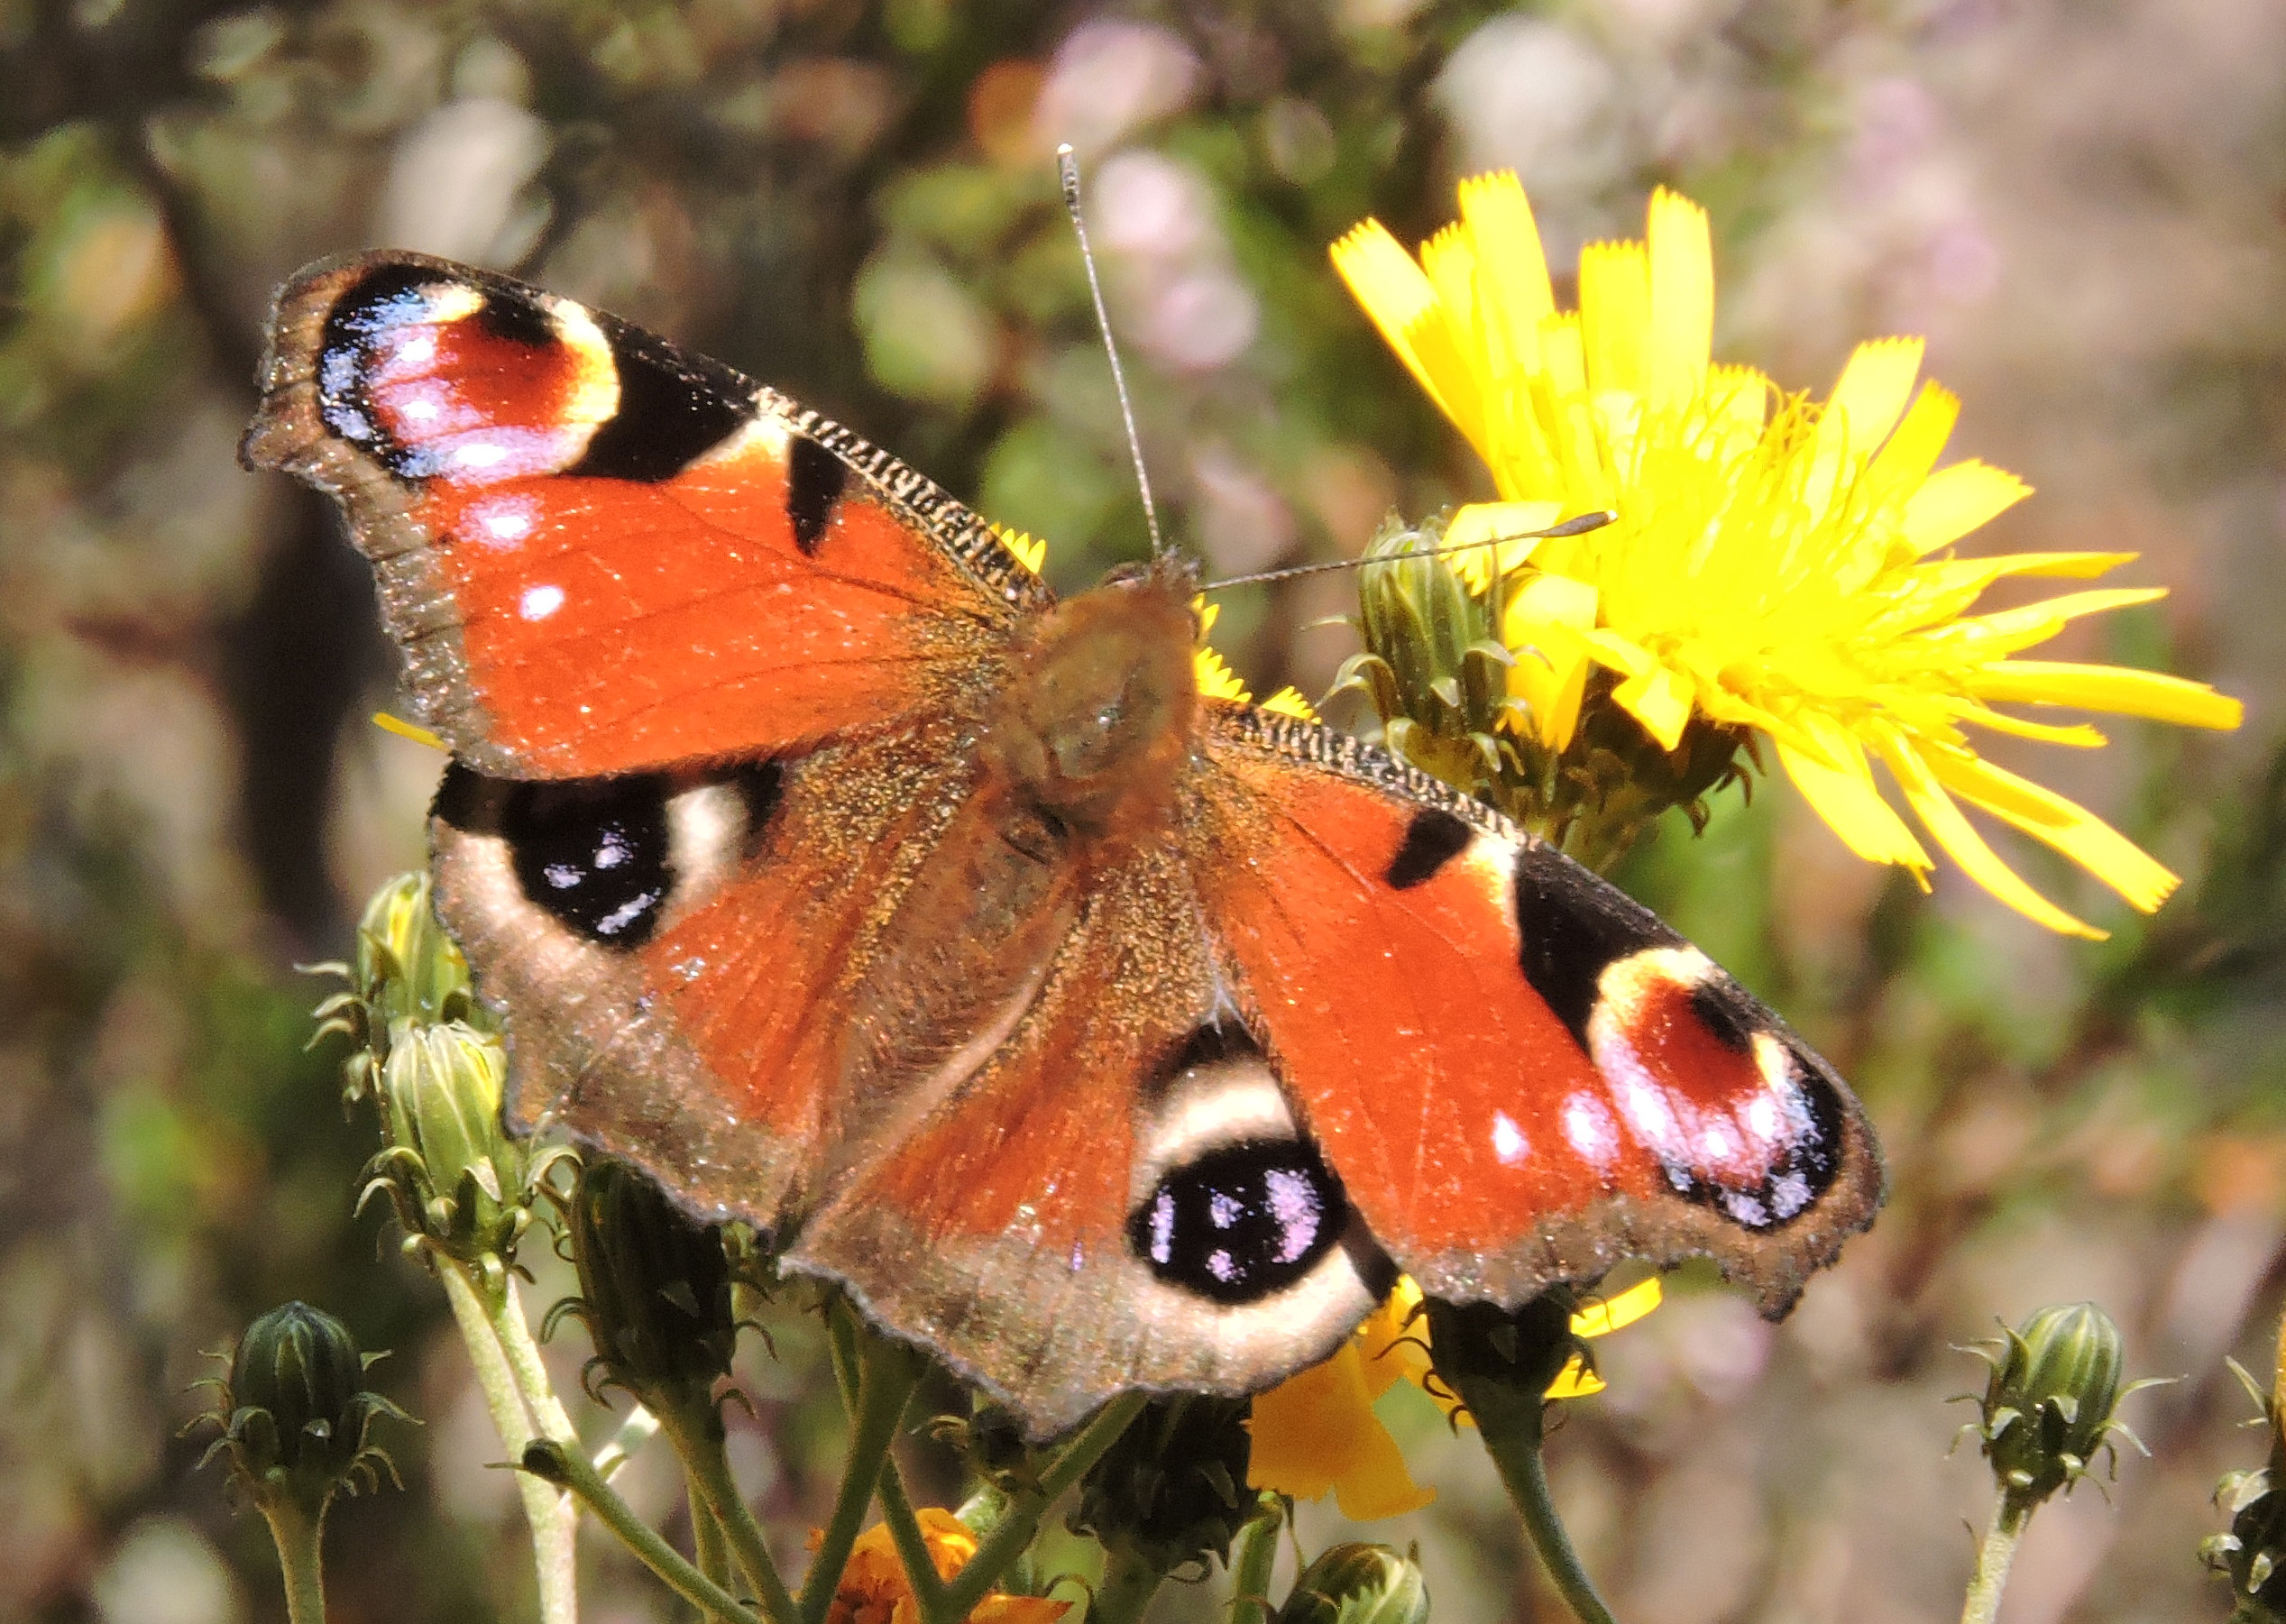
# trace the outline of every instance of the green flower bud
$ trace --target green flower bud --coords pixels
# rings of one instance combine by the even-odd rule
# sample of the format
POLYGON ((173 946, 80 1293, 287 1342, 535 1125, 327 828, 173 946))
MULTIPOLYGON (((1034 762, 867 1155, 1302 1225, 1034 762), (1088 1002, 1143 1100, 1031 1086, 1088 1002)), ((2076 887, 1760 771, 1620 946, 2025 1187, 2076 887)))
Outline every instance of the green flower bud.
POLYGON ((1975 1429, 2002 1491, 2024 1505, 2036 1505, 2086 1475, 2098 1449, 2109 1453, 2116 1473, 2115 1432, 2143 1446, 2113 1414, 2119 1399, 2149 1381, 2122 1389, 2123 1347, 2118 1327, 2100 1307, 2089 1302, 2043 1308, 1987 1347, 1973 1350, 1992 1367, 1975 1429))
POLYGON ((363 1355, 346 1327, 331 1316, 297 1301, 263 1314, 249 1327, 232 1357, 227 1379, 217 1382, 221 1402, 200 1419, 216 1422, 223 1431, 202 1460, 227 1452, 237 1480, 246 1484, 259 1503, 272 1498, 289 1499, 315 1518, 339 1490, 374 1486, 382 1469, 395 1481, 395 1468, 384 1452, 366 1443, 372 1419, 381 1416, 410 1419, 388 1399, 364 1387, 363 1372, 381 1354, 363 1355))
POLYGON ((1068 1523, 1072 1531, 1092 1535, 1115 1557, 1161 1574, 1207 1559, 1226 1560, 1230 1543, 1254 1509, 1256 1496, 1245 1487, 1250 1438, 1243 1425, 1248 1402, 1200 1395, 1183 1395, 1151 1403, 1082 1479, 1079 1506, 1068 1523))
POLYGON ((1430 1601, 1415 1552, 1401 1555, 1385 1546, 1347 1542, 1329 1547, 1307 1564, 1275 1617, 1274 1624, 1428 1624, 1430 1601))
POLYGON ((435 915, 430 874, 421 871, 402 875, 384 885, 370 900, 359 924, 353 983, 384 1032, 404 1017, 429 1023, 470 1020, 476 1013, 465 958, 435 915))
POLYGON ((2214 1499, 2231 1517, 2229 1530, 2203 1540, 2199 1550, 2205 1565, 2229 1579, 2234 1600, 2233 1624, 2280 1624, 2286 1619, 2286 1439, 2278 1406, 2234 1359, 2226 1363, 2256 1402, 2270 1436, 2269 1463, 2262 1469, 2229 1473, 2218 1483, 2214 1499))
POLYGON ((550 1311, 550 1327, 565 1312, 585 1323, 597 1351, 589 1372, 624 1388, 654 1409, 678 1408, 704 1397, 730 1369, 738 1328, 732 1303, 733 1278, 719 1229, 693 1220, 648 1179, 625 1163, 598 1159, 583 1168, 571 1202, 571 1240, 581 1294, 550 1311))
POLYGON ((351 1102, 363 1097, 375 1086, 399 1023, 409 1021, 426 1025, 458 1022, 491 1031, 491 1019, 473 997, 465 962, 458 948, 436 918, 427 872, 401 874, 381 887, 369 902, 358 927, 354 964, 334 963, 310 967, 317 972, 340 976, 351 989, 325 999, 314 1013, 319 1023, 312 1044, 334 1033, 347 1034, 359 1048, 344 1060, 344 1096, 351 1102))
POLYGON ((1393 515, 1369 546, 1359 578, 1360 610, 1354 621, 1366 647, 1340 668, 1335 690, 1361 692, 1375 708, 1390 748, 1455 788, 1478 796, 1592 867, 1605 869, 1666 812, 1682 807, 1697 827, 1705 821, 1704 795, 1745 775, 1738 756, 1753 748, 1749 733, 1693 716, 1673 750, 1664 749, 1611 695, 1619 678, 1598 667, 1586 677, 1576 721, 1562 750, 1547 746, 1525 701, 1511 693, 1510 674, 1518 662, 1547 657, 1535 647, 1505 646, 1504 607, 1529 574, 1493 581, 1480 597, 1441 553, 1443 518, 1409 528, 1393 515))
POLYGON ((1360 612, 1355 623, 1366 647, 1340 668, 1335 688, 1365 693, 1382 720, 1389 748, 1468 794, 1493 790, 1502 776, 1504 741, 1498 727, 1506 707, 1508 653, 1500 644, 1489 605, 1473 594, 1445 557, 1434 552, 1445 532, 1442 517, 1411 528, 1392 514, 1367 546, 1359 576, 1360 612))
MULTIPOLYGON (((431 1027, 405 1017, 395 1024, 381 1076, 384 1148, 369 1165, 367 1194, 386 1189, 410 1244, 432 1244, 473 1267, 510 1260, 531 1218, 530 1203, 542 1190, 526 1147, 506 1135, 500 1121, 506 1060, 499 1039, 458 1022, 431 1027)), ((553 1154, 540 1157, 542 1179, 553 1154)))

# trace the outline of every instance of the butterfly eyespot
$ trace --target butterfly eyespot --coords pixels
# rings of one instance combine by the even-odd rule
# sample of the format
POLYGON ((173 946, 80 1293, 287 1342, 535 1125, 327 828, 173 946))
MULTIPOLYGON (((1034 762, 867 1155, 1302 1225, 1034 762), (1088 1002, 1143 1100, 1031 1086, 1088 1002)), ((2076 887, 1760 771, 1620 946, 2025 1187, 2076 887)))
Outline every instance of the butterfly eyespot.
POLYGON ((653 934, 674 882, 663 776, 646 775, 634 777, 565 784, 519 784, 510 792, 501 821, 525 896, 576 932, 610 946, 638 947, 653 934))
POLYGON ((1590 1053, 1611 1086, 1611 1102, 1627 1135, 1650 1153, 1672 1191, 1756 1234, 1781 1229, 1811 1210, 1843 1173, 1846 1120, 1838 1078, 1694 948, 1650 948, 1612 962, 1601 978, 1601 998, 1586 1028, 1590 1053))
POLYGON ((720 885, 739 864, 753 859, 781 794, 782 769, 773 762, 739 764, 696 784, 664 773, 556 782, 528 782, 490 778, 456 763, 446 772, 435 811, 440 821, 464 832, 494 837, 504 849, 501 860, 525 901, 569 933, 598 947, 618 950, 638 949, 654 937, 671 905, 720 885))
POLYGON ((1342 1187, 1314 1146, 1302 1140, 1244 1142, 1215 1150, 1164 1176, 1128 1222, 1130 1246, 1161 1280, 1220 1303, 1247 1303, 1264 1298, 1303 1280, 1341 1238, 1350 1214, 1342 1187))

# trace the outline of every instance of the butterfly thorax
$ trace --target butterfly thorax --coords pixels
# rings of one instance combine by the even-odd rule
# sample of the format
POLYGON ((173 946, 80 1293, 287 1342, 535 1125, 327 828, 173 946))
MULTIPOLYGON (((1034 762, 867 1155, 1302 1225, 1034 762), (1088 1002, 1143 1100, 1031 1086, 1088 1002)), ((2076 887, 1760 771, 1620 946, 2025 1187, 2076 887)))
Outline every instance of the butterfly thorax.
POLYGON ((1175 566, 1110 582, 1051 608, 1039 617, 1014 656, 1011 679, 993 701, 982 745, 984 764, 1014 814, 1037 813, 1052 836, 1117 842, 1164 827, 1174 803, 1177 779, 1189 754, 1198 702, 1192 656, 1198 633, 1187 571, 1175 566))

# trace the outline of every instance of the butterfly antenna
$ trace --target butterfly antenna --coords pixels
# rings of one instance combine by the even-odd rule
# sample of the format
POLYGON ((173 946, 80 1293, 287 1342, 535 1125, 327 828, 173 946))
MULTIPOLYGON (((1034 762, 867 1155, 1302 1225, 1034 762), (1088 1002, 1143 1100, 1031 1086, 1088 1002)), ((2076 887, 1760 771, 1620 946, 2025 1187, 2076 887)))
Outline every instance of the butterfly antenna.
POLYGON ((1130 397, 1111 327, 1084 221, 1079 170, 1072 146, 1060 143, 1056 155, 1064 201, 1078 240, 1097 318, 1109 362, 1154 558, 1162 555, 1166 550, 1143 459, 1130 397))
MULTIPOLYGON (((1414 556, 1450 554, 1509 544, 1519 540, 1563 538, 1587 533, 1614 522, 1618 515, 1611 509, 1586 512, 1544 529, 1504 535, 1467 543, 1423 549, 1414 556)), ((1385 557, 1337 560, 1290 566, 1223 579, 1205 584, 1198 590, 1208 592, 1243 585, 1258 584, 1339 570, 1356 569, 1390 560, 1385 557)))

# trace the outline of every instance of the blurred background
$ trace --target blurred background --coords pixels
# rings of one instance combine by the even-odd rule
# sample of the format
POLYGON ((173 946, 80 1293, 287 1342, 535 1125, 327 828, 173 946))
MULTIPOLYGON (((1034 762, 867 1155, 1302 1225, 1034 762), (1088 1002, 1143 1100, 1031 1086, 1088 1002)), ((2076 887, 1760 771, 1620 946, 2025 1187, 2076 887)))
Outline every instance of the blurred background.
MULTIPOLYGON (((529 1616, 522 1528, 438 1290, 350 1200, 372 1127, 337 1105, 334 1054, 302 1052, 319 986, 293 965, 344 955, 363 896, 420 857, 436 757, 365 720, 396 700, 366 573, 319 499, 234 463, 270 289, 308 258, 371 244, 419 249, 510 270, 725 358, 889 445, 996 519, 1048 537, 1060 584, 1141 552, 1143 528, 1048 152, 1075 144, 1163 512, 1217 573, 1355 553, 1391 506, 1416 517, 1483 492, 1480 474, 1336 286, 1324 245, 1369 212, 1411 242, 1449 216, 1454 178, 1495 164, 1520 170, 1560 266, 1593 236, 1639 233, 1649 187, 1671 182, 1711 206, 1718 239, 1719 354, 1822 391, 1858 338, 1926 333, 1933 372, 1967 397, 1953 451, 2016 470, 2041 490, 1974 545, 2141 551, 2118 583, 2171 586, 2163 604, 2077 627, 2067 656, 2169 665, 2249 702, 2241 734, 2194 739, 2124 722, 2107 751, 1993 750, 2105 812, 2189 877, 2155 922, 2127 916, 2015 843, 2034 879, 2117 932, 2100 947, 2049 937, 1949 875, 1929 898, 1851 858, 1779 782, 1725 803, 1703 839, 1672 825, 1620 877, 1776 1005, 1861 1087, 1889 1149, 1892 1205, 1783 1327, 1689 1280, 1653 1319, 1602 1344, 1609 1394, 1572 1407, 1552 1450, 1558 1495, 1622 1617, 1644 1624, 1936 1620, 1955 1615, 1990 1480, 1947 1443, 1982 1368, 1949 1349, 2043 1303, 2092 1296, 2126 1327, 2133 1372, 2187 1375, 2128 1412, 2155 1455, 2035 1520, 2006 1604, 2011 1624, 2221 1618, 2227 1602, 2194 1558, 2217 1474, 2261 1459, 2226 1353, 2267 1378, 2286 1275, 2286 8, 2258 0, 1569 0, 1518 8, 1428 0, 1033 6, 996 0, 209 4, 203 0, 0 0, 0 1619, 211 1624, 283 1617, 267 1537, 179 1436, 210 1349, 289 1296, 326 1306, 391 1357, 376 1383, 427 1421, 390 1438, 410 1490, 342 1504, 330 1527, 334 1617, 410 1623, 529 1616)), ((1438 1503, 1364 1537, 1420 1541, 1443 1620, 1556 1619, 1477 1448, 1400 1394, 1388 1402, 1438 1503)), ((799 1328, 750 1363, 739 1465, 792 1548, 820 1514, 840 1425, 799 1328)), ((1252 684, 1321 690, 1351 643, 1339 575, 1230 600, 1216 639, 1252 684)), ((585 1598, 592 1619, 665 1619, 663 1592, 598 1541, 585 1598)), ((630 1467, 630 1495, 670 1520, 675 1477, 663 1448, 630 1467)), ((1205 1612, 1211 1593, 1172 1587, 1162 1617, 1205 1612)), ((573 1326, 554 1345, 568 1390, 583 1349, 573 1326)), ((1312 1545, 1339 1535, 1329 1506, 1304 1518, 1312 1545)))

